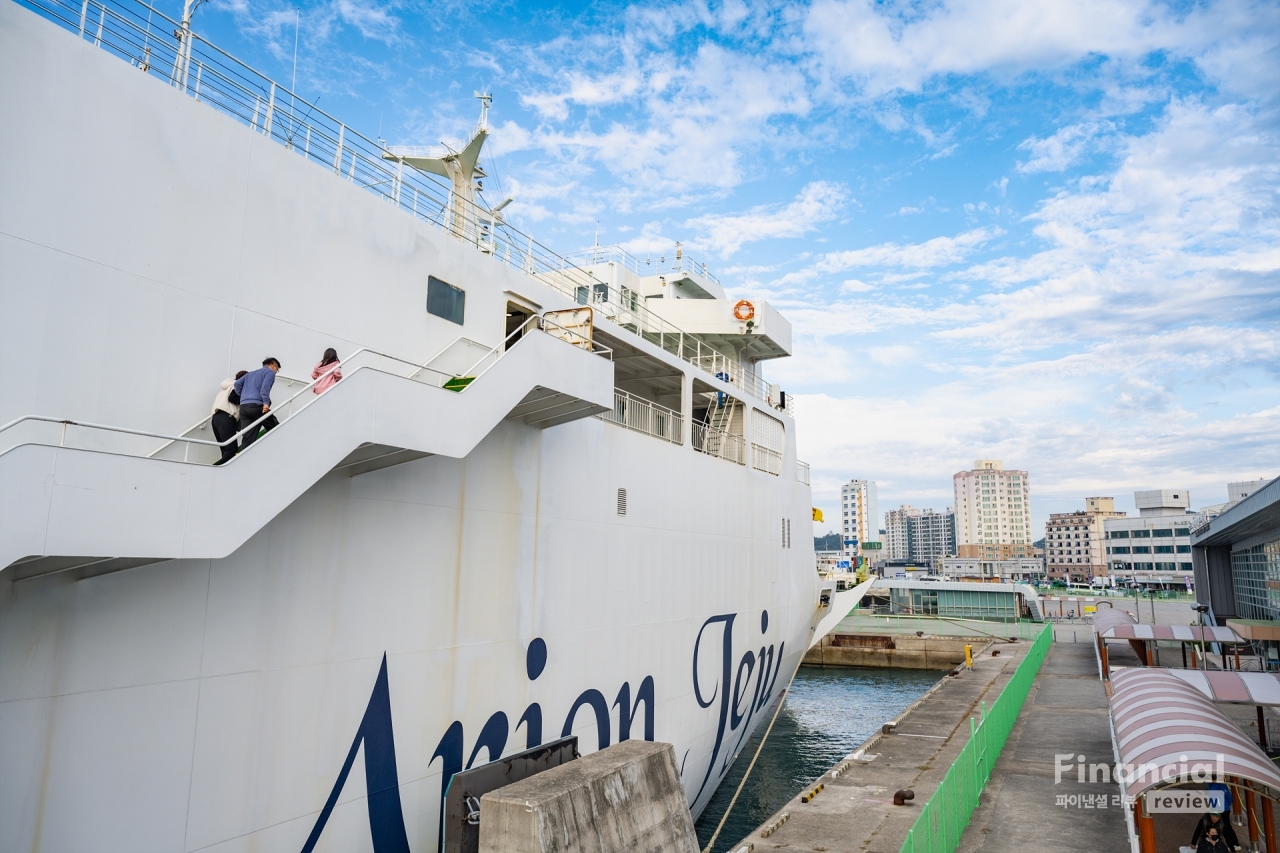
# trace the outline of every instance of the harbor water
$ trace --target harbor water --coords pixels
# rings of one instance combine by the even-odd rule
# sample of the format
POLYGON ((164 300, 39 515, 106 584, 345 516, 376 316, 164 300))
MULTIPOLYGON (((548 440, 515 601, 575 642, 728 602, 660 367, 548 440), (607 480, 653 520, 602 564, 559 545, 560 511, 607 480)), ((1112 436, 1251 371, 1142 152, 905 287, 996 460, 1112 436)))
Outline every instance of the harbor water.
MULTIPOLYGON (((881 726, 921 696, 943 676, 942 671, 801 666, 767 742, 712 852, 721 853, 761 825, 769 816, 866 740, 881 726)), ((763 736, 767 721, 742 751, 696 824, 699 845, 705 847, 729 804, 763 736)))

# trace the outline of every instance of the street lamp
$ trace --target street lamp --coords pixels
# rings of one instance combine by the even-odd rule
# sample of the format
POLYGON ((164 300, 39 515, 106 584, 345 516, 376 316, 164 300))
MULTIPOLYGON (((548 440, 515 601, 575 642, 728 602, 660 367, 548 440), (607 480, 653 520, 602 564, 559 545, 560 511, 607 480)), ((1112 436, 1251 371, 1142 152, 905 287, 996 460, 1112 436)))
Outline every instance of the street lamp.
POLYGON ((1208 610, 1208 605, 1202 604, 1194 604, 1191 608, 1196 611, 1198 615, 1199 624, 1201 628, 1201 637, 1200 635, 1202 668, 1207 671, 1207 660, 1205 657, 1205 651, 1204 632, 1205 626, 1204 621, 1205 615, 1208 610))

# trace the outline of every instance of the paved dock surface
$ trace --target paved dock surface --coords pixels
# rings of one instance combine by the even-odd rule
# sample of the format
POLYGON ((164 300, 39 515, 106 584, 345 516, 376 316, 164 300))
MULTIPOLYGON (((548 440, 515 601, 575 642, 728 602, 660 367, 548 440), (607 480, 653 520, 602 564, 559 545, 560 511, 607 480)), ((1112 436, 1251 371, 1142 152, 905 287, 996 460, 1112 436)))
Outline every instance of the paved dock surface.
POLYGON ((1114 784, 1079 784, 1075 773, 1064 773, 1061 783, 1055 784, 1055 754, 1085 755, 1090 763, 1114 764, 1106 699, 1091 643, 1054 643, 1000 757, 958 849, 959 853, 1021 853, 1032 849, 1041 853, 1128 853, 1129 847, 1123 811, 1118 805, 1119 787, 1114 784), (1061 805, 1058 797, 1077 797, 1073 804, 1061 805), (1095 806, 1100 796, 1106 796, 1107 808, 1100 809, 1095 806), (1081 794, 1095 807, 1081 806, 1081 794))
POLYGON ((981 702, 991 706, 1032 644, 1028 641, 1013 643, 997 642, 979 651, 973 670, 945 678, 901 716, 892 734, 880 735, 865 744, 868 761, 852 760, 837 779, 830 771, 814 782, 826 785, 821 793, 806 805, 798 796, 773 815, 763 826, 730 849, 738 850, 751 843, 756 851, 780 849, 802 853, 897 853, 923 805, 935 791, 969 737, 969 718, 978 715, 981 702), (892 806, 893 793, 902 788, 915 790, 914 806, 892 806), (765 839, 760 832, 785 813, 788 821, 765 839))

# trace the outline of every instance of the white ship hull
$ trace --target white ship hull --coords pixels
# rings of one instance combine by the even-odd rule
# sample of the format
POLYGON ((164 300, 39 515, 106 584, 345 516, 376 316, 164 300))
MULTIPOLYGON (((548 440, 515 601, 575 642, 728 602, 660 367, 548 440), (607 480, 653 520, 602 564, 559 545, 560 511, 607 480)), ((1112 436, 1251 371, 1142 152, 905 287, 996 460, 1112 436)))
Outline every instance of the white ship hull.
MULTIPOLYGON (((129 510, 128 493, 188 477, 180 462, 65 450, 47 475, 11 441, 0 446, 0 544, 11 557, 95 555, 154 559, 131 569, 0 576, 0 850, 97 851, 436 851, 441 799, 448 773, 572 732, 585 753, 630 736, 674 743, 691 809, 699 813, 752 730, 771 712, 810 641, 820 609, 811 542, 809 486, 796 478, 794 423, 787 419, 781 476, 723 460, 592 417, 541 429, 518 420, 456 425, 473 440, 460 458, 444 453, 354 477, 335 472, 298 487, 281 512, 259 519, 248 537, 217 536, 195 512, 142 520, 129 510), (69 459, 119 466, 99 487, 59 480, 69 459), (92 508, 95 492, 114 489, 117 514, 92 508), (92 550, 95 535, 115 550, 92 550)), ((325 346, 377 348, 424 360, 459 332, 421 310, 427 273, 468 286, 466 336, 497 343, 503 303, 513 291, 547 309, 573 304, 558 293, 394 209, 11 3, 0 3, 0 113, 9 129, 0 145, 0 332, 7 345, 0 422, 35 413, 172 433, 203 414, 226 371, 275 355, 297 376, 325 346)), ((245 471, 314 440, 290 422, 216 477, 245 471)), ((248 508, 304 465, 236 480, 248 508)), ((317 401, 311 431, 351 418, 335 398, 317 401)), ((690 366, 652 347, 650 357, 689 372, 690 366)), ((208 503, 234 516, 235 500, 208 503)))

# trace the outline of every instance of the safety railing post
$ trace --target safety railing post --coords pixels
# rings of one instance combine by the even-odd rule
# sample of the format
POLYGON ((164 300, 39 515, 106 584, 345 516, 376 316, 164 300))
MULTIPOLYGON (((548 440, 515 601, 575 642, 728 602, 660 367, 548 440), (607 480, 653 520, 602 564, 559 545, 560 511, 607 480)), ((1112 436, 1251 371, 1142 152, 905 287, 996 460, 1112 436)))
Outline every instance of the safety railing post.
POLYGON ((339 134, 336 147, 336 151, 333 166, 334 174, 341 175, 341 165, 343 153, 345 130, 345 124, 340 124, 339 134))
POLYGON ((83 38, 84 34, 88 5, 88 0, 83 0, 79 23, 79 37, 83 38))
POLYGON ((264 136, 271 137, 276 95, 276 84, 272 81, 266 115, 264 122, 264 136))

